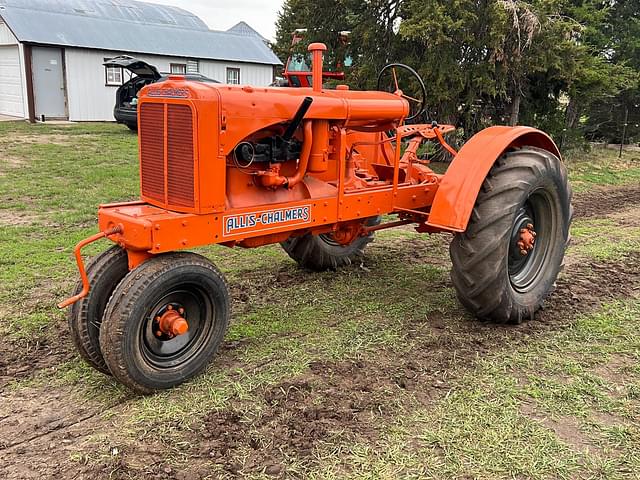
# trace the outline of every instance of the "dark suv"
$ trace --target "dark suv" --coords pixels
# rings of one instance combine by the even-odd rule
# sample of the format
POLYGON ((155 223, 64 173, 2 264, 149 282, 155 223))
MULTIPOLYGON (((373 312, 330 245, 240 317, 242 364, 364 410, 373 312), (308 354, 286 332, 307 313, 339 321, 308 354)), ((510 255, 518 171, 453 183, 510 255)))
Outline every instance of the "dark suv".
MULTIPOLYGON (((155 66, 149 64, 141 60, 128 56, 118 56, 106 61, 103 65, 110 67, 120 67, 128 70, 136 75, 117 89, 116 96, 116 103, 114 109, 114 116, 117 122, 124 124, 133 131, 137 131, 137 113, 138 93, 144 86, 168 79, 169 74, 163 74, 159 73, 155 66)), ((187 80, 214 83, 221 83, 202 75, 190 73, 190 74, 183 75, 187 80)))

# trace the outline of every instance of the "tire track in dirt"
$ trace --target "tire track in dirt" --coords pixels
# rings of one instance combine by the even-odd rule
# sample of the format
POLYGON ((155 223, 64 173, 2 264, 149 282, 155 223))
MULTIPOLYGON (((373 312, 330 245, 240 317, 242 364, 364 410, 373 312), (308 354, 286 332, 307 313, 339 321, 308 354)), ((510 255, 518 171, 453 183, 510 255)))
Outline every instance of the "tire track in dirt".
MULTIPOLYGON (((86 399, 87 391, 77 386, 40 385, 20 387, 0 394, 0 479, 15 479, 24 480, 72 478, 122 478, 111 475, 112 471, 122 470, 119 464, 128 444, 119 433, 119 418, 126 414, 128 404, 139 399, 135 394, 126 394, 116 401, 105 405, 104 397, 86 399), (71 455, 78 457, 85 454, 103 458, 97 466, 70 460, 71 455), (110 432, 108 449, 104 444, 97 445, 95 435, 104 435, 110 432), (105 459, 112 447, 116 448, 121 452, 105 459)), ((145 479, 154 472, 164 477, 169 466, 163 463, 161 453, 165 448, 158 439, 158 445, 150 447, 147 439, 136 452, 144 452, 145 458, 138 463, 136 468, 145 479)), ((232 341, 222 346, 215 361, 218 368, 233 370, 242 366, 238 360, 236 350, 245 344, 241 341, 232 341)), ((110 388, 107 382, 104 388, 110 388)))
MULTIPOLYGON (((54 415, 43 417, 32 417, 30 418, 20 417, 20 420, 15 420, 4 422, 0 422, 0 429, 4 432, 3 439, 0 443, 0 454, 4 455, 21 446, 42 439, 57 432, 72 428, 78 425, 94 418, 119 406, 125 402, 119 402, 106 406, 102 405, 96 409, 85 415, 78 412, 65 413, 62 419, 54 415), (12 434, 16 435, 17 439, 11 440, 12 434), (13 431, 12 426, 19 426, 13 431), (34 423, 30 420, 36 420, 34 423)), ((3 418, 3 421, 8 418, 16 418, 16 411, 14 413, 3 418)), ((39 401, 43 398, 37 397, 39 401)))
POLYGON ((585 218, 602 217, 610 213, 614 213, 635 206, 640 205, 640 184, 614 188, 608 187, 597 187, 590 191, 574 196, 573 204, 575 218, 585 218))
POLYGON ((54 323, 49 330, 30 339, 16 340, 6 339, 0 343, 0 393, 5 388, 7 384, 13 381, 32 376, 39 371, 59 365, 73 357, 74 353, 71 349, 67 324, 63 323, 54 323))
POLYGON ((82 463, 72 461, 70 456, 82 452, 93 452, 95 439, 94 435, 108 432, 113 424, 103 416, 108 414, 116 416, 127 402, 128 396, 106 405, 100 400, 87 400, 71 387, 59 387, 46 388, 40 387, 26 387, 0 395, 0 413, 3 418, 0 422, 0 454, 3 460, 0 464, 0 478, 27 480, 47 478, 91 478, 91 469, 82 463))

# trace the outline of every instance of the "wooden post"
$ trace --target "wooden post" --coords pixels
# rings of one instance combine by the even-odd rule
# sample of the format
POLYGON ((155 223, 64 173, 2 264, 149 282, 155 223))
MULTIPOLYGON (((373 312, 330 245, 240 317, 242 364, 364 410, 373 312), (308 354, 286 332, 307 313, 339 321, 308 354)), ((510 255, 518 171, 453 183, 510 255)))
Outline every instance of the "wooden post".
POLYGON ((35 110, 35 99, 33 81, 32 56, 32 46, 28 44, 24 44, 24 57, 26 80, 29 123, 36 123, 35 110))
POLYGON ((625 117, 624 121, 622 137, 620 147, 619 158, 622 158, 623 153, 623 149, 625 142, 628 123, 628 119, 629 111, 628 113, 628 108, 625 104, 625 117))

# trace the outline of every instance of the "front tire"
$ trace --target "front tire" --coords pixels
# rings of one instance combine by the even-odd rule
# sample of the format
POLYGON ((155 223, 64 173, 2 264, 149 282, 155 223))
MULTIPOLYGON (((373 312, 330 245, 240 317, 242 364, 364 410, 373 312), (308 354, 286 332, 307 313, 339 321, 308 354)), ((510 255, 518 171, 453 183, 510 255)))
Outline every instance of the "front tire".
POLYGON ((137 392, 145 394, 174 387, 198 374, 207 367, 222 341, 229 322, 230 304, 227 286, 223 276, 211 262, 202 256, 191 253, 171 253, 158 256, 146 261, 129 273, 114 292, 107 306, 100 332, 100 344, 107 366, 116 379, 137 392), (168 312, 179 312, 188 325, 188 330, 177 333, 171 333, 161 327, 160 322, 168 312))
MULTIPOLYGON (((111 375, 102 355, 99 340, 100 328, 107 303, 112 293, 120 282, 128 274, 128 257, 125 250, 116 245, 96 257, 91 261, 86 270, 90 285, 90 290, 88 295, 72 305, 69 311, 68 320, 71 337, 80 356, 93 368, 107 375, 111 375)), ((79 294, 82 289, 82 282, 78 282, 74 295, 79 294)))
POLYGON ((557 277, 562 268, 564 256, 570 238, 569 231, 572 217, 571 192, 565 167, 557 157, 546 151, 531 147, 527 147, 505 155, 495 163, 482 186, 466 231, 456 236, 450 246, 450 253, 453 265, 451 276, 458 298, 466 308, 480 319, 504 323, 520 323, 527 318, 532 318, 547 296, 554 290, 557 277))

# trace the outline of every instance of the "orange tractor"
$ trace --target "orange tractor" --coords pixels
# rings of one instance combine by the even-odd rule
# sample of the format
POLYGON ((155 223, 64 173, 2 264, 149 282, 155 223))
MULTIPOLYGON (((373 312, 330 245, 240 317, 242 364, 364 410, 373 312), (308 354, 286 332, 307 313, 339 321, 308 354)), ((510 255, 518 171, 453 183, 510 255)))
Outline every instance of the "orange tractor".
POLYGON ((102 205, 98 212, 100 233, 77 244, 75 254, 81 278, 74 296, 59 305, 70 306, 69 319, 73 339, 82 357, 94 367, 142 393, 173 387, 205 369, 222 341, 230 319, 229 289, 221 273, 206 257, 179 251, 211 244, 249 248, 278 243, 300 266, 317 271, 344 266, 358 257, 377 230, 411 224, 420 233, 455 233, 451 246, 452 281, 461 302, 478 318, 499 322, 517 323, 534 315, 551 291, 562 265, 572 216, 570 189, 557 147, 546 134, 528 127, 493 127, 478 133, 457 152, 444 141, 453 126, 409 123, 425 110, 425 86, 414 71, 403 65, 387 65, 379 78, 390 80, 390 91, 353 91, 342 85, 331 91, 322 87, 324 44, 312 44, 312 86, 308 88, 263 88, 190 82, 177 75, 141 90, 139 109, 140 201, 102 205), (434 173, 424 155, 427 144, 440 145, 455 155, 445 175, 434 173), (109 238, 115 245, 84 267, 81 248, 101 238, 109 238), (408 72, 419 93, 411 97, 402 91, 399 71, 408 72))

